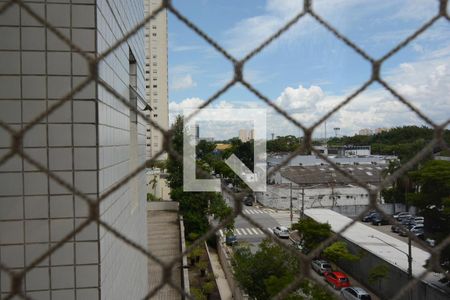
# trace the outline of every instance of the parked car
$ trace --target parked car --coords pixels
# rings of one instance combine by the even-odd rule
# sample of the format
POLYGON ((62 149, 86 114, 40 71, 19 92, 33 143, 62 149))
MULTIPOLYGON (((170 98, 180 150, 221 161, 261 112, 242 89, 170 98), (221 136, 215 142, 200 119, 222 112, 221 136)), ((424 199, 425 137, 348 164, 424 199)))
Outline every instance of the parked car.
POLYGON ((403 218, 400 222, 403 226, 408 228, 415 224, 413 217, 408 217, 410 218, 403 218))
POLYGON ((236 235, 232 234, 228 234, 230 235, 226 235, 225 241, 226 243, 226 245, 231 246, 236 245, 238 243, 236 235))
POLYGON ((406 219, 411 219, 414 217, 411 214, 407 213, 403 214, 399 214, 397 218, 395 219, 400 222, 406 219))
POLYGON ((425 234, 423 229, 420 229, 420 230, 413 232, 415 236, 416 236, 420 239, 424 240, 426 239, 425 234))
POLYGON ((422 231, 424 230, 424 225, 422 224, 414 224, 410 229, 411 232, 422 231))
POLYGON ((253 204, 253 197, 249 196, 246 196, 243 200, 244 205, 248 206, 252 206, 253 204))
POLYGON ((362 222, 371 222, 373 218, 377 217, 379 214, 379 213, 375 211, 371 211, 373 212, 370 212, 365 216, 362 218, 362 222))
POLYGON ((424 224, 424 217, 418 216, 417 218, 417 215, 414 219, 414 222, 417 224, 424 224))
POLYGON ((341 272, 335 271, 333 272, 325 272, 324 275, 326 281, 335 289, 339 289, 344 287, 348 287, 350 286, 350 282, 346 274, 345 274, 341 272))
POLYGON ((357 300, 355 299, 362 300, 371 300, 371 296, 363 289, 359 287, 345 287, 347 288, 342 288, 340 293, 341 293, 342 298, 350 300, 357 300))
POLYGON ((274 234, 280 238, 289 238, 289 232, 288 228, 287 228, 283 226, 276 226, 278 227, 274 227, 273 230, 274 234))
POLYGON ((398 219, 400 217, 404 215, 409 215, 409 213, 407 212, 397 212, 392 215, 394 219, 398 219))
POLYGON ((389 224, 389 220, 382 215, 380 214, 379 214, 372 218, 372 225, 378 225, 376 226, 385 225, 389 224))
POLYGON ((395 233, 399 233, 400 227, 400 226, 395 224, 391 226, 391 231, 395 233))
POLYGON ((401 228, 400 226, 398 233, 399 235, 404 237, 408 236, 408 231, 410 231, 406 228, 401 228))
POLYGON ((331 266, 327 261, 323 260, 313 260, 311 263, 312 269, 321 275, 324 275, 325 272, 332 272, 332 270, 331 266))

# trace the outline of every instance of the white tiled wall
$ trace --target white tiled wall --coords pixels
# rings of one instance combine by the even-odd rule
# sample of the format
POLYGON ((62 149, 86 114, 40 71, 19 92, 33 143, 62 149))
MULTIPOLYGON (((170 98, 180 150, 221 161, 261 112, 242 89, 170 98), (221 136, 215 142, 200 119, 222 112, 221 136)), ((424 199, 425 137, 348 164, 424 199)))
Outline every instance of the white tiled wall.
MULTIPOLYGON (((72 99, 41 120, 24 136, 23 149, 30 157, 62 179, 94 199, 120 180, 145 159, 145 125, 142 119, 138 119, 137 130, 134 134, 138 144, 130 150, 130 109, 93 82, 73 96, 72 99), (131 153, 137 153, 137 160, 130 164, 131 153)), ((16 5, 12 5, 0 18, 0 119, 16 130, 31 121, 87 78, 88 68, 84 58, 74 52, 56 36, 16 5)), ((139 299, 148 292, 147 261, 145 257, 102 229, 95 223, 91 223, 67 243, 42 261, 26 276, 23 287, 26 294, 35 299, 139 299)), ((89 213, 86 203, 55 181, 16 155, 0 167, 0 261, 17 272, 38 257, 75 228, 85 221, 89 213)), ((36 1, 26 3, 37 13, 53 25, 65 36, 91 55, 105 50, 143 17, 143 0, 124 1, 114 0, 72 0, 36 1)), ((145 177, 144 172, 105 199, 100 208, 102 219, 131 239, 146 247, 145 177), (134 184, 138 187, 136 199, 131 199, 129 187, 134 184)), ((144 96, 144 32, 140 31, 105 59, 98 70, 102 78, 128 100, 129 94, 129 48, 133 53, 137 61, 137 91, 144 96)), ((11 138, 0 128, 0 156, 7 154, 11 138)), ((5 272, 0 272, 0 299, 9 292, 9 279, 5 272)))

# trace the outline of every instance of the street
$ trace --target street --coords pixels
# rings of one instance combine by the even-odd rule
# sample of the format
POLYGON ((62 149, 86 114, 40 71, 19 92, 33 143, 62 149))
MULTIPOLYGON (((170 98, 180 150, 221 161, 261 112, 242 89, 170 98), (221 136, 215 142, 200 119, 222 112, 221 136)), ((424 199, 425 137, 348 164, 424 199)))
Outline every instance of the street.
MULTIPOLYGON (((299 217, 298 211, 293 211, 292 222, 290 212, 285 210, 278 210, 262 207, 258 205, 249 206, 243 205, 243 213, 259 224, 264 228, 272 232, 272 227, 281 226, 289 227, 298 221, 299 217)), ((235 227, 234 232, 239 242, 245 242, 249 243, 252 250, 257 251, 257 245, 264 240, 266 236, 261 230, 261 229, 251 224, 241 216, 235 217, 235 227)), ((311 277, 317 282, 323 283, 327 286, 329 291, 334 294, 336 298, 340 298, 340 291, 332 289, 329 285, 325 283, 324 278, 312 270, 311 271, 311 277)), ((230 207, 234 207, 234 202, 230 195, 223 191, 223 196, 225 201, 230 207)), ((349 276, 349 279, 353 286, 358 286, 363 288, 367 291, 369 290, 362 285, 353 277, 349 276)), ((225 234, 224 230, 219 230, 218 234, 223 238, 225 234)), ((369 292, 373 300, 379 299, 377 296, 369 292)), ((288 239, 280 240, 287 244, 292 242, 288 239)))

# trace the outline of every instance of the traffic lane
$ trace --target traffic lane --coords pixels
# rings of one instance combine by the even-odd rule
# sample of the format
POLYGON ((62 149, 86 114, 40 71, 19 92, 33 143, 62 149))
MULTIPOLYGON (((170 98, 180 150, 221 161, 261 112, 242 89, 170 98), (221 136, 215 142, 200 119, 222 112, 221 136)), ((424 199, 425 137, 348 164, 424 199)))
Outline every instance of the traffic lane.
POLYGON ((271 231, 272 228, 279 225, 276 220, 266 213, 260 213, 258 214, 246 214, 248 217, 259 224, 261 228, 251 223, 246 219, 241 216, 235 217, 235 234, 239 242, 240 241, 245 241, 250 243, 257 244, 261 243, 268 236, 260 229, 262 228, 265 230, 271 231))

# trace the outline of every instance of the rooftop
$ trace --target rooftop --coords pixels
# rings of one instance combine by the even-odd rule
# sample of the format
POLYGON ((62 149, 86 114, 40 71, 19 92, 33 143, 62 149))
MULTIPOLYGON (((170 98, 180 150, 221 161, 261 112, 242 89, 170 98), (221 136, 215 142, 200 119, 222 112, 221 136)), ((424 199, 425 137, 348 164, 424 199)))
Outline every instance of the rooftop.
MULTIPOLYGON (((344 238, 353 243, 379 257, 391 264, 406 272, 408 268, 408 262, 406 253, 408 253, 408 244, 396 238, 381 232, 360 222, 356 222, 342 234, 344 238)), ((353 220, 329 209, 307 209, 304 214, 320 223, 329 223, 333 232, 339 231, 353 220)), ((411 247, 412 257, 412 270, 413 276, 418 277, 427 269, 423 267, 430 256, 428 252, 414 246, 411 247)), ((441 285, 438 280, 443 276, 438 273, 430 272, 423 281, 438 287, 441 285)))
MULTIPOLYGON (((328 156, 329 159, 336 163, 343 165, 351 165, 358 164, 362 165, 379 164, 388 164, 389 160, 396 159, 396 157, 392 156, 370 155, 368 156, 342 157, 338 157, 328 156)), ((304 166, 325 165, 329 164, 327 162, 319 158, 315 155, 300 155, 293 158, 288 164, 290 166, 297 166, 301 165, 304 166)), ((274 166, 280 164, 287 158, 288 154, 270 155, 267 160, 269 165, 274 166)))
MULTIPOLYGON (((283 168, 280 170, 281 176, 295 183, 300 185, 323 184, 327 184, 332 183, 336 185, 347 185, 355 182, 330 166, 326 166, 292 166, 283 168)), ((383 176, 382 171, 388 166, 384 165, 341 165, 340 168, 356 177, 362 181, 371 184, 378 184, 383 176)))

